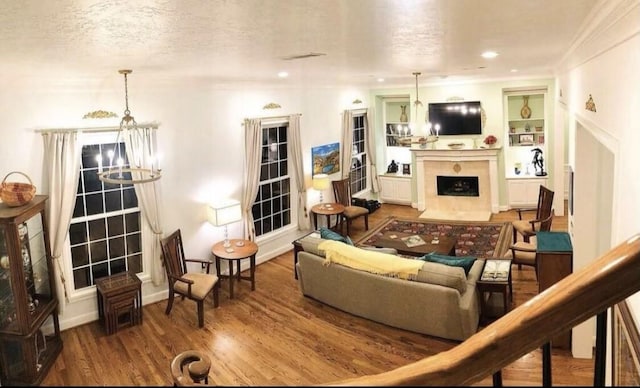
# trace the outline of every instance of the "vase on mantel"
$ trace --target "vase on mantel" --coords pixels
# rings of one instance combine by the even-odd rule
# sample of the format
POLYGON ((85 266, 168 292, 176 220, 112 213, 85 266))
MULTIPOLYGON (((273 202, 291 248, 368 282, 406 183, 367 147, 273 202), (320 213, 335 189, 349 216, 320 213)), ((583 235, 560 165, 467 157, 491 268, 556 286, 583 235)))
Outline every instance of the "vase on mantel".
POLYGON ((401 104, 400 109, 401 107, 400 122, 406 122, 408 121, 408 117, 406 113, 406 105, 402 105, 401 104))
POLYGON ((520 113, 522 118, 525 119, 529 119, 531 115, 531 110, 528 105, 529 96, 523 96, 523 106, 521 109, 520 113))

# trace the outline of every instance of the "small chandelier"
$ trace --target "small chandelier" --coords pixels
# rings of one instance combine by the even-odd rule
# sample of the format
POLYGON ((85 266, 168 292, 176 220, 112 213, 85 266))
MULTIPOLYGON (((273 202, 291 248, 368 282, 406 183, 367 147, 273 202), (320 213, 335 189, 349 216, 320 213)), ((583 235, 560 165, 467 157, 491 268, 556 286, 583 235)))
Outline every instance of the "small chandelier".
POLYGON ((416 80, 416 99, 414 102, 415 107, 422 106, 422 102, 419 100, 418 95, 418 76, 422 74, 419 72, 413 72, 415 73, 411 73, 415 76, 416 80))
POLYGON ((145 136, 144 129, 140 129, 137 124, 133 116, 131 116, 128 103, 127 75, 132 73, 132 70, 119 70, 118 72, 124 76, 125 92, 125 108, 124 115, 121 121, 116 139, 115 146, 119 150, 121 141, 126 137, 129 141, 127 146, 140 148, 133 153, 136 162, 129 160, 130 166, 125 169, 123 157, 119 157, 114 165, 114 149, 108 152, 109 167, 103 171, 102 164, 102 155, 97 155, 98 165, 98 176, 100 181, 113 184, 138 184, 158 181, 161 177, 161 171, 155 159, 153 143, 150 133, 145 136), (144 167, 145 164, 151 167, 144 167))

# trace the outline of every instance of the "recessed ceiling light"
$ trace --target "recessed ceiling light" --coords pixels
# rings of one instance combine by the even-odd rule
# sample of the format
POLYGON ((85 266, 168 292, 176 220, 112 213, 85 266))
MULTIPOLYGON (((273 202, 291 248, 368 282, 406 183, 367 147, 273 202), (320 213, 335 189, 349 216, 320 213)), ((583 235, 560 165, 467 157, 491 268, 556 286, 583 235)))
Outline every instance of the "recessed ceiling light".
POLYGON ((488 59, 494 58, 498 56, 498 53, 497 53, 493 51, 487 51, 482 53, 482 57, 488 59))
POLYGON ((384 82, 384 78, 378 78, 377 81, 380 82, 384 82))
POLYGON ((282 71, 277 74, 279 76, 277 77, 283 78, 287 78, 289 74, 285 71, 282 71))
POLYGON ((511 69, 510 71, 513 73, 518 72, 518 69, 511 69))

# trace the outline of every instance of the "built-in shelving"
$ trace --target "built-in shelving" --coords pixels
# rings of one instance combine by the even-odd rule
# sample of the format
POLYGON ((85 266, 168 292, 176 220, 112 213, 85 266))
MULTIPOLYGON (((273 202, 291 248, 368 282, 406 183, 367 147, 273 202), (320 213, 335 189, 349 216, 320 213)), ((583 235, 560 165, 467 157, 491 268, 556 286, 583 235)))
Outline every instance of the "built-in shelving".
POLYGON ((544 171, 548 174, 547 165, 544 161, 547 151, 547 135, 548 131, 547 108, 548 101, 546 88, 534 89, 528 90, 521 89, 504 92, 505 132, 505 139, 509 139, 504 146, 505 175, 507 186, 508 204, 510 208, 536 205, 540 185, 547 185, 548 180, 546 175, 541 176, 535 175, 541 171, 534 164, 534 156, 542 157, 544 171))

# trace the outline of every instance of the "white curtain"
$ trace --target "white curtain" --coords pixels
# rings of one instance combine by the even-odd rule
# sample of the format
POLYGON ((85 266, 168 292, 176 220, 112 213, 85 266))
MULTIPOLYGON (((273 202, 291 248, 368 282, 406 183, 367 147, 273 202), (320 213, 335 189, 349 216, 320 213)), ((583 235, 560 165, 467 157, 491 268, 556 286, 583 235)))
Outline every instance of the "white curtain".
MULTIPOLYGON (((134 187, 140 208, 144 218, 147 224, 152 231, 152 235, 143 235, 143 239, 142 243, 145 250, 150 256, 151 269, 149 269, 153 283, 157 286, 161 285, 164 281, 165 275, 161 253, 160 241, 163 233, 160 215, 161 197, 157 181, 133 185, 134 187)), ((136 168, 152 168, 157 161, 153 159, 156 147, 156 128, 139 128, 138 132, 124 129, 122 135, 124 139, 128 158, 131 167, 136 168)))
POLYGON ((244 169, 244 180, 243 184, 244 188, 242 198, 242 203, 245 237, 251 241, 255 241, 255 233, 254 222, 252 214, 252 207, 258 191, 260 177, 262 137, 262 124, 260 119, 245 119, 244 125, 245 133, 245 151, 246 155, 244 169))
POLYGON ((349 110, 345 110, 343 114, 342 125, 341 142, 340 146, 341 152, 341 173, 342 179, 349 178, 351 165, 353 142, 353 113, 349 110))
POLYGON ((376 162, 375 145, 375 131, 369 127, 370 117, 370 113, 368 109, 367 109, 364 115, 364 123, 365 133, 367 137, 366 145, 367 149, 367 153, 370 165, 371 183, 371 191, 375 193, 379 192, 379 182, 378 178, 376 162))
POLYGON ((64 300, 60 300, 58 313, 62 314, 68 300, 68 296, 61 258, 65 245, 74 208, 80 169, 81 151, 81 133, 72 131, 68 132, 49 132, 43 133, 44 152, 44 164, 45 176, 49 198, 47 204, 47 219, 52 258, 55 264, 54 269, 57 274, 56 280, 57 296, 64 296, 64 300))
POLYGON ((310 224, 309 215, 307 209, 307 193, 304 178, 303 160, 300 136, 300 114, 290 115, 289 122, 288 141, 289 151, 294 167, 294 173, 296 178, 298 193, 298 230, 307 230, 311 228, 310 224))

